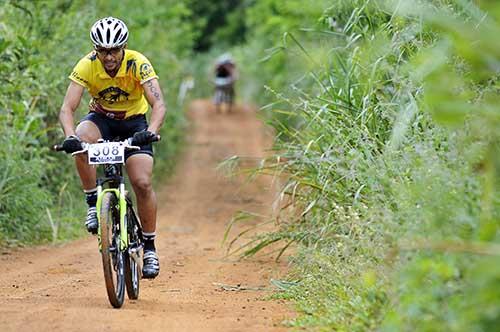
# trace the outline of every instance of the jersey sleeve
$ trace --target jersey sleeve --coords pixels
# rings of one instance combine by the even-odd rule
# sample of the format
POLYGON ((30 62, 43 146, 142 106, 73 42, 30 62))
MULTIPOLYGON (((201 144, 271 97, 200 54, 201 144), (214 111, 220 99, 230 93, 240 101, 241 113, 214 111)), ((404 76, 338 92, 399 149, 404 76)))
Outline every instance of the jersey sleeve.
POLYGON ((136 79, 138 79, 139 80, 141 85, 150 80, 155 78, 159 78, 155 72, 153 67, 147 58, 143 56, 140 56, 138 60, 138 71, 136 71, 136 79))
POLYGON ((91 64, 89 59, 85 58, 83 58, 78 62, 69 76, 70 79, 76 83, 86 88, 89 88, 89 84, 91 68, 91 64))

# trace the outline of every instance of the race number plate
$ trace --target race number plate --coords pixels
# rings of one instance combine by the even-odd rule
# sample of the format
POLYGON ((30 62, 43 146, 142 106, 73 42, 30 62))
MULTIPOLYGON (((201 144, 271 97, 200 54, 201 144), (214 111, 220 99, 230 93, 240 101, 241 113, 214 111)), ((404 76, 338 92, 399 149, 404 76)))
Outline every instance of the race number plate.
POLYGON ((89 145, 88 152, 89 164, 109 164, 124 163, 124 146, 119 142, 104 142, 106 143, 101 143, 89 145))

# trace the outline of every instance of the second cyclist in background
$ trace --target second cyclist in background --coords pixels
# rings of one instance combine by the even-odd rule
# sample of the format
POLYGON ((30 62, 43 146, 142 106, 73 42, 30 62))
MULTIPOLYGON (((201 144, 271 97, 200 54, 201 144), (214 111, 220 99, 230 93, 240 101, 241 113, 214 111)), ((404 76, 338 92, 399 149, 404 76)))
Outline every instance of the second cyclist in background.
POLYGON ((214 81, 215 86, 214 101, 216 112, 220 112, 223 104, 227 104, 228 112, 230 112, 234 104, 235 92, 234 84, 238 77, 236 67, 231 55, 226 53, 217 58, 214 71, 215 76, 214 81))

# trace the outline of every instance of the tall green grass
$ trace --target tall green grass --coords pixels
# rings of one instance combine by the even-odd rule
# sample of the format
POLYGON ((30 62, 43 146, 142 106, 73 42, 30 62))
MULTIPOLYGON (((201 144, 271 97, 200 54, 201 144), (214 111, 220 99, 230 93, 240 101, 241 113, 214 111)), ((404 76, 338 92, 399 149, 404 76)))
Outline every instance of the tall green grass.
POLYGON ((271 243, 280 242, 284 249, 295 242, 300 250, 293 258, 293 272, 282 296, 294 299, 301 313, 291 325, 322 330, 360 331, 373 330, 400 331, 490 331, 500 324, 499 280, 500 156, 498 100, 499 48, 495 36, 500 33, 499 6, 488 2, 479 7, 469 1, 339 1, 331 1, 318 21, 324 24, 308 29, 293 29, 271 53, 280 52, 279 66, 271 66, 271 103, 264 108, 276 112, 271 122, 277 130, 276 155, 265 162, 262 171, 276 170, 289 179, 282 189, 283 205, 277 231, 259 238, 252 253, 271 243), (296 68, 307 69, 297 76, 296 68))
MULTIPOLYGON (((100 17, 112 15, 122 18, 128 25, 130 30, 129 47, 143 53, 150 59, 159 75, 161 84, 169 106, 162 142, 156 146, 157 175, 168 174, 173 164, 175 154, 182 142, 184 120, 182 106, 176 103, 178 86, 184 75, 185 58, 190 54, 195 33, 189 20, 191 13, 185 2, 171 1, 146 1, 139 6, 133 1, 22 1, 0 1, 0 129, 2 133, 0 140, 0 245, 15 245, 64 240, 84 234, 83 220, 85 212, 85 204, 73 162, 68 156, 51 152, 50 147, 63 139, 57 117, 69 81, 67 76, 77 61, 92 49, 88 34, 90 26, 100 17)), ((87 110, 88 98, 82 101, 76 118, 80 118, 87 110)))

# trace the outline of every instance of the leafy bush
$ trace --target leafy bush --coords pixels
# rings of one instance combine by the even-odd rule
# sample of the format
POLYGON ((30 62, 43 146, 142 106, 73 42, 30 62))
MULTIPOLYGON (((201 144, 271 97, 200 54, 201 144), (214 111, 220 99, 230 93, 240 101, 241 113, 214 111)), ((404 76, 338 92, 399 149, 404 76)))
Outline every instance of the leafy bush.
MULTIPOLYGON (((184 58, 190 54, 195 33, 188 19, 191 13, 183 1, 147 1, 139 7, 132 1, 93 2, 60 0, 52 1, 12 1, 4 2, 0 9, 0 78, 0 127, 2 131, 0 150, 0 171, 1 177, 0 202, 0 245, 8 243, 26 243, 69 238, 83 234, 82 222, 85 210, 83 196, 72 160, 65 155, 53 153, 48 147, 63 140, 57 117, 68 83, 67 76, 77 61, 92 49, 88 36, 88 30, 95 20, 106 15, 114 15, 125 20, 131 32, 129 44, 132 49, 137 49, 149 57, 160 77, 160 81, 170 108, 162 135, 164 139, 156 151, 161 173, 172 166, 172 160, 182 141, 182 128, 184 124, 182 108, 174 103, 178 85, 184 75, 184 58)), ((84 100, 76 118, 88 111, 84 100)))
POLYGON ((256 81, 270 86, 266 109, 272 110, 277 133, 276 156, 267 160, 262 171, 275 169, 289 178, 280 195, 285 198, 278 231, 259 238, 256 249, 280 239, 284 248, 298 242, 300 250, 293 260, 295 271, 291 276, 295 281, 283 296, 294 298, 303 314, 291 324, 327 330, 359 331, 374 330, 401 331, 412 330, 488 331, 500 322, 499 294, 492 285, 499 280, 498 255, 500 204, 498 113, 494 106, 498 101, 499 50, 494 36, 499 34, 498 6, 488 3, 481 9, 469 1, 348 1, 336 0, 321 8, 311 4, 307 11, 323 12, 317 24, 297 32, 295 3, 260 2, 253 7, 260 16, 251 30, 246 55, 269 47, 262 39, 277 30, 274 41, 278 45, 270 52, 279 56, 250 68, 256 81), (283 40, 279 26, 292 31, 283 40), (270 69, 270 75, 261 75, 257 68, 270 69))

